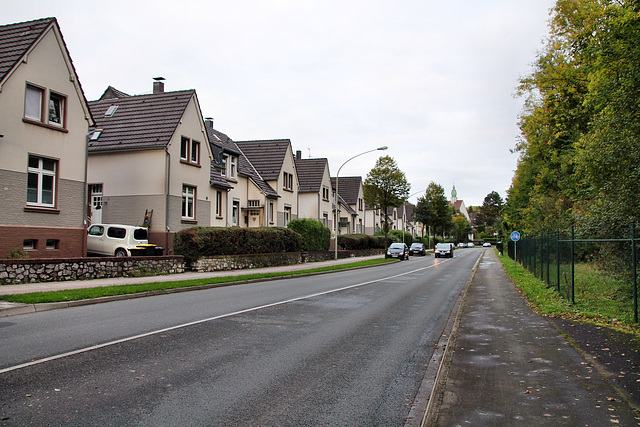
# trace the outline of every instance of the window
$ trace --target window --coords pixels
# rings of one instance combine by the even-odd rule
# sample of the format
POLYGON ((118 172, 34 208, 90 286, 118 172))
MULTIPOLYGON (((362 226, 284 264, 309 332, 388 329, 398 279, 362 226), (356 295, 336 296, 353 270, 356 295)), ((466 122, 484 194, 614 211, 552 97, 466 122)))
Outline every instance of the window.
POLYGON ((181 137, 180 154, 180 158, 181 162, 186 163, 193 165, 199 165, 200 153, 200 144, 198 141, 192 140, 186 137, 181 137))
POLYGON ((329 188, 325 186, 323 186, 322 191, 322 196, 323 200, 328 201, 329 201, 329 188))
POLYGON ((358 208, 361 212, 363 209, 363 199, 359 198, 358 201, 358 208))
POLYGON ((289 173, 285 172, 283 172, 283 187, 284 189, 289 191, 293 191, 293 175, 289 173))
POLYGON ((222 176, 226 177, 228 176, 227 171, 227 158, 230 156, 226 155, 223 155, 221 160, 222 166, 222 170, 221 172, 222 176))
POLYGON ((290 222, 291 218, 291 206, 285 206, 284 209, 284 226, 285 226, 290 222))
POLYGON ((27 194, 27 204, 31 205, 49 207, 55 207, 55 201, 56 169, 57 161, 30 155, 28 159, 27 194))
POLYGON ((191 144, 191 163, 194 164, 199 164, 200 143, 196 141, 192 141, 191 144))
POLYGON ((49 250, 53 250, 58 249, 59 245, 59 240, 57 239, 47 239, 46 242, 46 249, 49 250))
POLYGON ((229 166, 230 168, 228 177, 232 179, 236 179, 237 171, 237 157, 231 156, 229 158, 229 166))
POLYGON ((25 117, 34 120, 41 121, 42 111, 42 102, 44 91, 43 89, 35 87, 36 86, 27 85, 25 99, 25 117))
POLYGON ((233 226, 237 226, 240 224, 239 223, 240 201, 236 199, 233 200, 232 211, 232 224, 233 226))
POLYGON ((126 236, 126 229, 119 227, 109 227, 107 230, 107 236, 112 238, 119 239, 124 239, 126 236))
POLYGON ((182 192, 182 219, 191 220, 195 219, 195 207, 196 187, 187 185, 183 185, 182 192))
POLYGON ((255 208, 260 207, 260 200, 248 200, 248 207, 251 208, 255 208))
POLYGON ((49 112, 48 123, 59 126, 63 126, 64 111, 65 105, 65 98, 61 95, 53 93, 50 93, 49 102, 49 112))
POLYGON ((23 242, 23 250, 35 250, 37 246, 37 240, 33 239, 24 239, 23 242))
POLYGON ((215 212, 216 216, 220 218, 223 217, 222 212, 222 192, 220 191, 216 191, 216 199, 215 212))
POLYGON ((268 219, 271 224, 273 224, 274 220, 274 203, 273 201, 269 201, 268 215, 268 219))

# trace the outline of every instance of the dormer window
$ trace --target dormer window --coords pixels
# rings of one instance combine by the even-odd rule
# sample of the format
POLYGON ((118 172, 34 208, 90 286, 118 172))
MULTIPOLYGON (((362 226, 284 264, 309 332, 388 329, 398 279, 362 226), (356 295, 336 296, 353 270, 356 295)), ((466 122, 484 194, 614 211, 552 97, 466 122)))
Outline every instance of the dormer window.
POLYGON ((238 158, 232 155, 224 154, 222 157, 222 176, 233 180, 237 179, 237 168, 238 158))

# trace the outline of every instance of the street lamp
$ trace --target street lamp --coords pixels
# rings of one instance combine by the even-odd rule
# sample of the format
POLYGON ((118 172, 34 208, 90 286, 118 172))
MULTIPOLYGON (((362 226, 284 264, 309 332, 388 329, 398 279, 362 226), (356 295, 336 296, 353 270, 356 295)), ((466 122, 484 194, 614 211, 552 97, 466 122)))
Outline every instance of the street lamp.
MULTIPOLYGON (((404 242, 405 237, 404 235, 406 227, 406 201, 403 207, 403 225, 402 234, 403 244, 404 242)), ((407 201, 408 203, 408 199, 413 196, 419 194, 423 192, 421 189, 420 191, 413 193, 408 196, 407 197, 407 201)), ((413 238, 413 234, 412 232, 412 236, 413 238)))
POLYGON ((339 184, 339 175, 340 171, 344 165, 355 158, 371 152, 387 150, 388 146, 383 146, 378 148, 366 151, 356 155, 350 158, 343 163, 338 170, 336 176, 336 181, 335 204, 335 233, 334 250, 335 252, 334 259, 338 260, 338 235, 339 229, 338 225, 339 213, 339 190, 338 192, 339 184))

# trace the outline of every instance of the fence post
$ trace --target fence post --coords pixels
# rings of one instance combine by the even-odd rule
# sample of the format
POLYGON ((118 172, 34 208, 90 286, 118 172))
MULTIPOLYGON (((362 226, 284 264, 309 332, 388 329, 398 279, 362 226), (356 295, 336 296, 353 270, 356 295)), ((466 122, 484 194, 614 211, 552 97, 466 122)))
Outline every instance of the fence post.
POLYGON ((547 247, 546 256, 546 282, 548 287, 552 286, 551 285, 550 274, 550 233, 551 232, 547 231, 546 242, 546 249, 547 247))
POLYGON ((575 241, 574 243, 575 237, 575 226, 572 225, 571 230, 571 303, 575 305, 575 258, 574 253, 575 241))
POLYGON ((634 322, 638 324, 638 299, 637 276, 637 272, 636 249, 635 222, 632 222, 632 257, 633 279, 633 286, 634 308, 634 322))
POLYGON ((557 257, 557 278, 556 285, 558 293, 560 293, 560 231, 561 230, 557 229, 556 237, 557 257))

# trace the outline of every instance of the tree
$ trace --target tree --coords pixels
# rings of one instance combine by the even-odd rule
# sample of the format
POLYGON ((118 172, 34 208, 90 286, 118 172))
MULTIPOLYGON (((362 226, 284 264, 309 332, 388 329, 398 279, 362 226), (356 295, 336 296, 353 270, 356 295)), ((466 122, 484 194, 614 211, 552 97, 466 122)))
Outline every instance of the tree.
POLYGON ((467 219, 462 215, 458 214, 453 217, 452 220, 454 227, 455 235, 457 241, 464 241, 469 233, 471 233, 472 229, 467 219))
POLYGON ((383 230, 386 237, 390 228, 387 213, 387 208, 392 207, 399 207, 407 200, 410 189, 410 185, 407 180, 404 172, 399 169, 394 159, 389 156, 382 156, 377 161, 373 169, 368 173, 364 183, 364 198, 367 204, 375 209, 379 209, 382 213, 384 219, 383 230))
POLYGON ((476 224, 488 227, 495 228, 497 223, 500 219, 504 202, 500 195, 495 191, 493 191, 484 198, 483 205, 480 207, 479 212, 476 218, 476 224))
POLYGON ((433 231, 439 230, 444 234, 452 225, 452 209, 445 195, 444 188, 435 182, 431 182, 426 189, 425 195, 419 198, 414 213, 414 218, 425 226, 431 226, 433 231))

